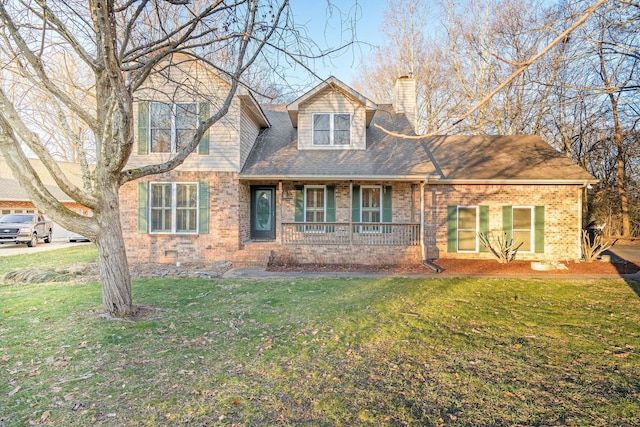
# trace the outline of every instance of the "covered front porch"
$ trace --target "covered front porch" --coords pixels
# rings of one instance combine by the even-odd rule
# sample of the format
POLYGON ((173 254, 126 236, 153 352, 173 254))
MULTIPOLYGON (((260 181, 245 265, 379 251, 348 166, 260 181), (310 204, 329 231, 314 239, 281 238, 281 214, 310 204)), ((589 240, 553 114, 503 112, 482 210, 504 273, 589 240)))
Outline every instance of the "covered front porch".
POLYGON ((331 181, 280 180, 274 181, 246 182, 248 228, 242 235, 241 247, 261 246, 270 248, 274 257, 286 258, 290 262, 303 263, 317 263, 400 264, 419 263, 423 258, 423 208, 422 187, 419 182, 385 181, 331 181))

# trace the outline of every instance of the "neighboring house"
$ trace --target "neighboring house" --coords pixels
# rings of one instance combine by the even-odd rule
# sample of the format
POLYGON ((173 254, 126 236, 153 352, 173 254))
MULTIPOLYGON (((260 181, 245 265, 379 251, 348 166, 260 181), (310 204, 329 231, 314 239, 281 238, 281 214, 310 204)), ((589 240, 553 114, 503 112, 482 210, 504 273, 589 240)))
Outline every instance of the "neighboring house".
MULTIPOLYGON (((0 154, 0 215, 12 213, 41 213, 34 205, 26 192, 14 177, 3 156, 0 154)), ((74 201, 59 188, 50 174, 40 160, 30 158, 29 161, 42 182, 50 193, 66 207, 78 213, 86 216, 91 214, 90 210, 84 206, 74 201)), ((68 162, 57 162, 58 165, 72 183, 81 187, 82 185, 82 177, 79 164, 68 162)), ((58 225, 54 226, 54 238, 64 237, 69 233, 58 225)))
MULTIPOLYGON (((265 264, 270 257, 297 263, 417 264, 423 259, 452 258, 491 258, 478 241, 478 233, 506 234, 522 243, 517 259, 542 260, 579 259, 582 222, 582 196, 585 188, 596 179, 536 136, 441 136, 409 140, 386 132, 381 127, 397 134, 414 135, 416 81, 405 77, 397 80, 393 105, 378 105, 332 76, 287 106, 260 106, 249 93, 238 93, 227 115, 207 132, 198 149, 175 171, 124 185, 121 191, 122 224, 129 256, 133 262, 207 262, 231 260, 240 265, 265 264)), ((186 136, 197 127, 199 116, 206 116, 228 84, 192 63, 191 72, 196 68, 206 90, 198 100, 178 86, 171 90, 171 99, 150 87, 138 96, 138 152, 130 158, 129 168, 169 158, 180 144, 182 131, 186 136)))

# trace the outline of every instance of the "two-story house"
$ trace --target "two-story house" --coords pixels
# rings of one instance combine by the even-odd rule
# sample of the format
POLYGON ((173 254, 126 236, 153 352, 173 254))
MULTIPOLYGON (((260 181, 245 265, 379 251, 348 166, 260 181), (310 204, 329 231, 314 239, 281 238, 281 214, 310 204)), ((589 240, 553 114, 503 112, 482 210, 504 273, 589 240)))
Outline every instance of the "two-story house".
MULTIPOLYGON (((406 264, 441 258, 490 258, 478 240, 478 233, 504 233, 521 243, 518 259, 538 260, 579 259, 582 222, 582 199, 585 188, 596 179, 536 136, 443 136, 408 139, 400 135, 415 135, 416 91, 414 78, 398 78, 392 105, 375 103, 332 76, 288 105, 260 106, 249 92, 238 92, 227 115, 202 138, 198 150, 174 171, 124 185, 121 191, 122 224, 131 262, 208 262, 230 260, 237 264, 264 264, 273 256, 297 263, 364 264, 406 264)), ((185 79, 198 72, 202 82, 196 99, 191 91, 182 92, 176 76, 171 90, 143 89, 138 95, 138 152, 131 157, 128 168, 169 158, 193 133, 200 117, 206 117, 227 89, 227 83, 198 64, 190 63, 174 73, 185 79)))

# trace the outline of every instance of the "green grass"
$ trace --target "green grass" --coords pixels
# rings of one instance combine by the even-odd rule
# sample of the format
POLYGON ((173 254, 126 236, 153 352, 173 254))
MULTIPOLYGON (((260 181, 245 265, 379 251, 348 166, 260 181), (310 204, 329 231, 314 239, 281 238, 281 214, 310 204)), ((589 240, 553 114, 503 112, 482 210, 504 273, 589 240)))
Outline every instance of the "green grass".
POLYGON ((149 317, 134 324, 102 320, 99 284, 0 285, 0 426, 14 426, 36 423, 58 426, 184 425, 257 426, 288 425, 341 426, 363 425, 468 426, 559 425, 581 426, 640 425, 640 283, 615 279, 586 281, 473 279, 328 279, 272 281, 232 280, 135 280, 133 287, 135 303, 156 308, 149 317))
POLYGON ((4 256, 0 257, 0 276, 8 272, 22 268, 33 267, 38 267, 44 269, 49 269, 92 261, 97 258, 97 250, 94 244, 83 244, 53 251, 40 252, 26 255, 20 255, 4 256))

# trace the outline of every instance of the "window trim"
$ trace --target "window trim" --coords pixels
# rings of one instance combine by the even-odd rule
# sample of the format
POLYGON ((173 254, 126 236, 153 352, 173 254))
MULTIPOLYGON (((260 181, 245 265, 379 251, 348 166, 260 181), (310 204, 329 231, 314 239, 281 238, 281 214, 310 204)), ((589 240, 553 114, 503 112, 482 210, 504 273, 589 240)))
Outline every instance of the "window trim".
MULTIPOLYGON (((305 185, 303 188, 303 222, 306 224, 325 224, 327 216, 327 185, 305 185), (323 189, 323 195, 324 199, 323 206, 323 214, 324 222, 313 222, 307 221, 307 189, 323 189)), ((322 226, 314 225, 313 227, 309 226, 304 226, 304 233, 326 233, 326 227, 322 226)))
POLYGON ((530 235, 529 244, 530 249, 527 251, 518 249, 518 252, 529 254, 535 252, 535 206, 517 206, 513 205, 511 208, 511 235, 515 244, 515 240, 514 233, 517 231, 529 231, 530 235), (522 229, 515 229, 514 209, 528 209, 530 212, 530 227, 528 230, 522 229))
POLYGON ((456 212, 456 238, 457 252, 462 253, 479 253, 479 241, 478 234, 480 230, 480 205, 475 205, 470 206, 466 205, 458 205, 456 212), (475 250, 460 250, 460 241, 459 237, 460 231, 471 231, 471 229, 462 229, 460 226, 460 208, 465 209, 469 209, 473 208, 476 212, 476 222, 474 231, 475 233, 475 250))
POLYGON ((189 235, 196 235, 200 233, 200 187, 199 182, 165 181, 150 181, 148 189, 148 209, 148 226, 149 234, 162 235, 160 234, 189 235), (154 209, 152 203, 153 185, 171 185, 171 231, 153 231, 153 224, 152 213, 154 209), (178 210, 177 203, 177 185, 191 185, 195 186, 196 192, 196 205, 193 209, 196 211, 195 226, 195 230, 191 231, 177 231, 177 214, 178 210))
POLYGON ((200 107, 200 103, 195 101, 191 102, 174 102, 168 103, 156 101, 152 101, 148 103, 148 125, 146 130, 148 143, 147 149, 149 154, 174 154, 178 152, 178 137, 177 118, 178 106, 189 105, 193 104, 196 106, 194 127, 193 130, 196 131, 199 125, 200 107), (171 140, 170 144, 171 146, 170 151, 153 151, 152 148, 153 144, 152 133, 152 122, 151 118, 152 110, 154 104, 171 105, 171 113, 170 134, 171 140))
POLYGON ((318 112, 316 113, 312 113, 311 118, 311 146, 317 148, 333 148, 352 147, 352 140, 353 114, 345 112, 318 112), (329 115, 329 136, 330 134, 329 144, 326 145, 322 144, 316 144, 315 139, 315 117, 321 115, 329 115), (349 118, 349 144, 335 144, 335 115, 347 115, 349 118))

